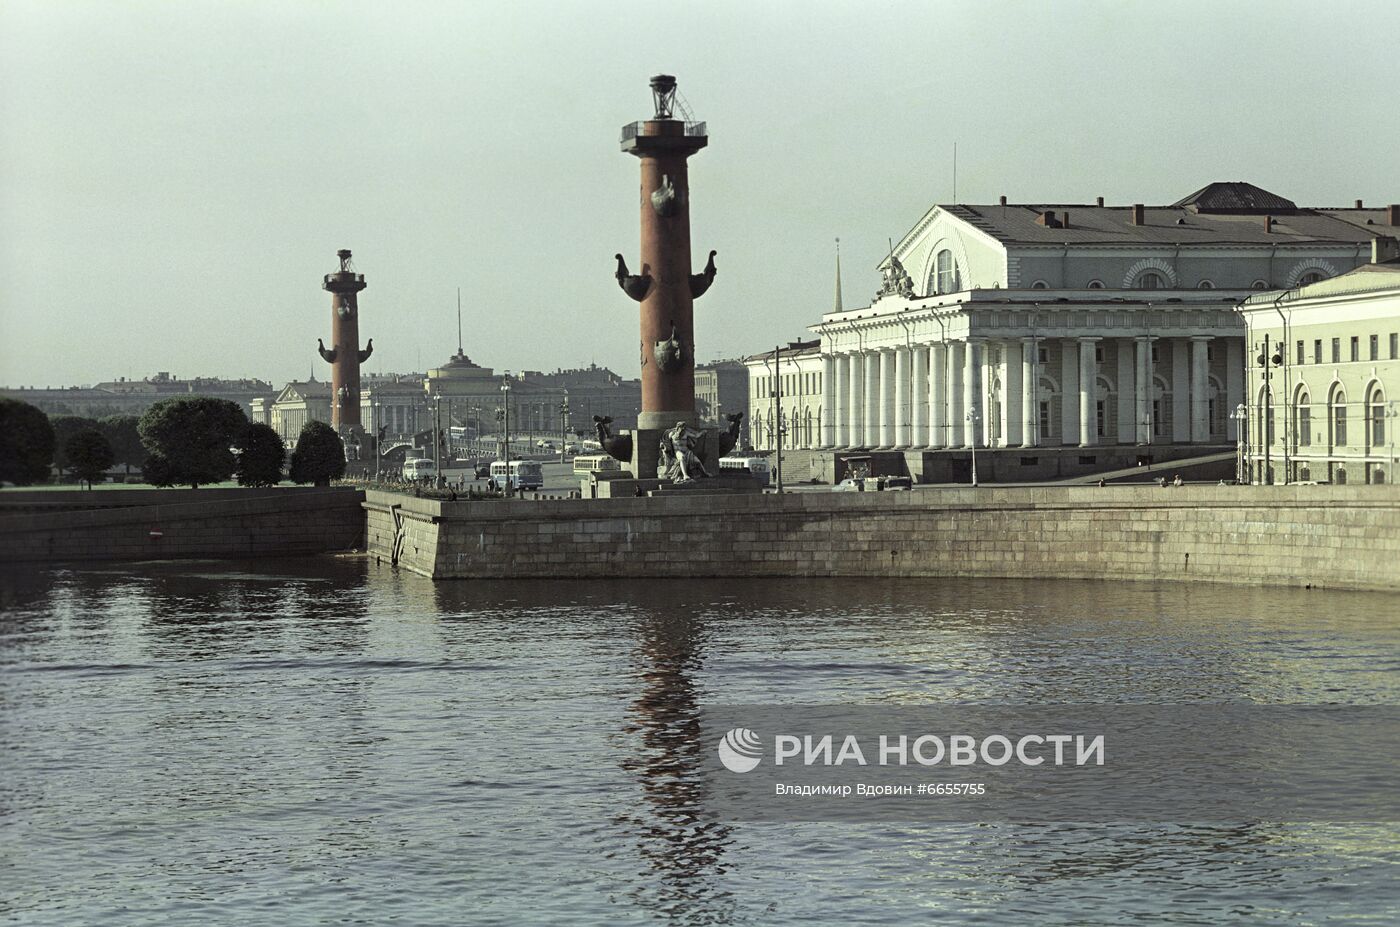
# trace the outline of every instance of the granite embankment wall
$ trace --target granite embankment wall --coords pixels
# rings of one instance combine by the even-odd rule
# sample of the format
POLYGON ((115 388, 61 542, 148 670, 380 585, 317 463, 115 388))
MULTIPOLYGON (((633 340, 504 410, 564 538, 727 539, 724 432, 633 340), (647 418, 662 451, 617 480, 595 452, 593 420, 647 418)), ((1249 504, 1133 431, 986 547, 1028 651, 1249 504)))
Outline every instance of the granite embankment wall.
POLYGON ((276 488, 264 490, 104 490, 92 492, 0 492, 0 562, 125 560, 291 556, 361 548, 364 535, 363 492, 354 489, 276 488))
POLYGON ((883 493, 809 493, 755 496, 678 495, 672 498, 447 503, 371 491, 367 495, 367 548, 371 555, 433 578, 514 577, 824 576, 1033 577, 1200 581, 1400 591, 1400 490, 1393 486, 1238 487, 1190 485, 1180 488, 1134 487, 929 489, 883 493))

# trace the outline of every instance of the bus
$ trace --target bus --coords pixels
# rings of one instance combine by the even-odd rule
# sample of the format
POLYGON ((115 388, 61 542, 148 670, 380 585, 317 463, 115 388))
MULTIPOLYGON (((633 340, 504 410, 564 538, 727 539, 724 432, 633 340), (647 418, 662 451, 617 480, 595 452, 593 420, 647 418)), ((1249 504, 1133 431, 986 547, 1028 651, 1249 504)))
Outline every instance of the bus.
POLYGON ((762 457, 723 457, 718 460, 720 471, 732 473, 739 471, 747 472, 755 478, 761 486, 768 486, 770 482, 770 467, 767 459, 762 457))
POLYGON ((510 461, 498 460, 492 462, 489 469, 488 484, 492 489, 509 489, 515 491, 543 488, 542 468, 539 462, 515 459, 510 461))
POLYGON ((402 471, 403 480, 410 482, 416 482, 422 480, 429 480, 436 476, 436 465, 432 459, 422 458, 411 458, 404 461, 402 471))
POLYGON ((573 461, 573 472, 578 475, 586 474, 591 472, 619 470, 621 466, 617 460, 608 455, 601 455, 576 456, 573 461))

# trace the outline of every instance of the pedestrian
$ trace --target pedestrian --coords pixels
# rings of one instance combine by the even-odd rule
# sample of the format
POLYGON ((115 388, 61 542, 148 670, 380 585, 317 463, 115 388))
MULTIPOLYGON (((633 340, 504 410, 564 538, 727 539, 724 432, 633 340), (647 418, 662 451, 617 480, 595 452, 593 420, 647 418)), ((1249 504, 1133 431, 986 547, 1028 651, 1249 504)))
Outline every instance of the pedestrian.
POLYGON ((1101 488, 1106 486, 1106 482, 1102 477, 1097 482, 1097 486, 1101 488))
POLYGON ((1174 476, 1172 483, 1173 487, 1180 487, 1183 485, 1183 481, 1179 473, 1174 476))

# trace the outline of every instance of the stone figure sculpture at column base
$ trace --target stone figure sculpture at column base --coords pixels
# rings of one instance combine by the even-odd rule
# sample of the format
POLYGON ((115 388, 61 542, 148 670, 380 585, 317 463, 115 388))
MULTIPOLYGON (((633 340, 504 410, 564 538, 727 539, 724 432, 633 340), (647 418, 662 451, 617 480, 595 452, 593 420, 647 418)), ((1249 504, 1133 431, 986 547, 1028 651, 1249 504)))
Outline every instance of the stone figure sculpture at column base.
POLYGON ((664 432, 660 440, 657 470, 659 479, 668 479, 677 484, 684 484, 699 478, 713 476, 705 466, 702 457, 705 449, 701 446, 706 440, 708 432, 688 425, 684 422, 678 422, 672 428, 664 432))

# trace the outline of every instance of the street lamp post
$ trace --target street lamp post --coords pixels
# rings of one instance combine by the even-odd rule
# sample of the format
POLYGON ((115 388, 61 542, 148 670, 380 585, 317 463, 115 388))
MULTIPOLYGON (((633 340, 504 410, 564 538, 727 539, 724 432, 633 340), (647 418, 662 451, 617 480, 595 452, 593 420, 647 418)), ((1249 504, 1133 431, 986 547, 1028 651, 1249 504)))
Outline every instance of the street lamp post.
POLYGON ((1245 404, 1239 403, 1231 415, 1236 422, 1237 434, 1237 457, 1236 480, 1237 484, 1247 483, 1246 472, 1245 442, 1247 431, 1247 412, 1245 404))
POLYGON ((441 395, 435 391, 431 397, 433 408, 433 427, 432 432, 434 471, 438 483, 441 484, 441 430, 440 407, 441 395))
POLYGON ((967 422, 971 425, 971 433, 972 441, 970 442, 971 450, 971 487, 978 487, 978 480, 976 460, 977 434, 977 424, 980 420, 980 417, 975 409, 968 411, 965 417, 967 422))
POLYGON ((1390 400, 1387 405, 1385 414, 1389 447, 1389 461, 1386 476, 1387 482, 1394 483, 1396 462, 1395 449, 1395 435, 1396 425, 1400 423, 1400 408, 1395 400, 1390 400))
POLYGON ((568 395, 566 390, 559 408, 560 416, 560 464, 566 463, 566 453, 565 449, 567 444, 568 426, 570 409, 568 395))
POLYGON ((512 484, 509 474, 510 450, 510 395, 511 387, 509 377, 504 377, 500 387, 503 400, 503 435, 504 453, 502 458, 506 463, 507 470, 505 487, 507 496, 511 496, 512 484))

